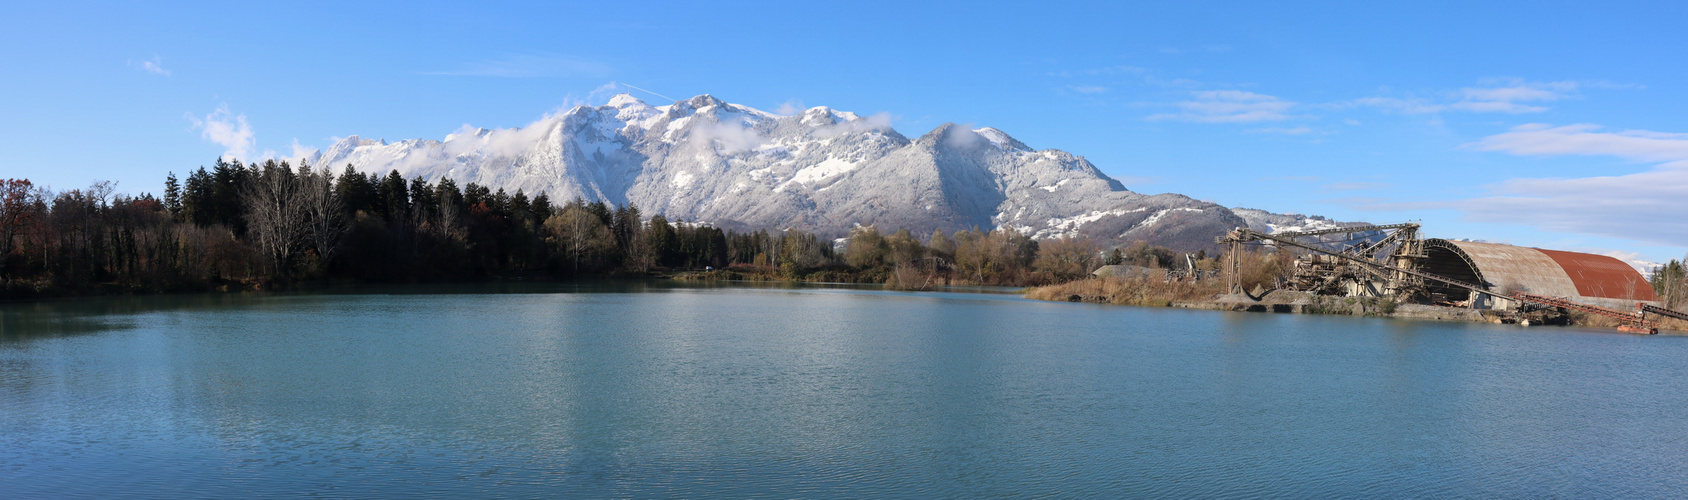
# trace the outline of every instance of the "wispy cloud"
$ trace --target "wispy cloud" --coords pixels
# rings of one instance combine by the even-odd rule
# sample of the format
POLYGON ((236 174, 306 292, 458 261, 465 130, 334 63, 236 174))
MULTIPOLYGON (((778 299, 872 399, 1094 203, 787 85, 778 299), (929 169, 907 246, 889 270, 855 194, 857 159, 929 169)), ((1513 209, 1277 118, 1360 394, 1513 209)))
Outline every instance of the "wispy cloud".
POLYGON ((1359 191, 1384 189, 1392 186, 1388 183, 1380 182, 1352 181, 1338 181, 1321 185, 1320 189, 1324 191, 1359 191))
POLYGON ((1472 149, 1530 156, 1565 155, 1592 155, 1613 156, 1645 162, 1671 162, 1688 160, 1688 133, 1671 133, 1636 130, 1613 132, 1600 132, 1601 127, 1593 124, 1575 124, 1556 127, 1548 124, 1534 123, 1517 126, 1507 132, 1490 136, 1463 146, 1472 149))
POLYGON ((795 115, 807 109, 802 100, 796 99, 790 99, 778 106, 773 112, 780 115, 787 116, 795 115))
POLYGON ((1107 92, 1109 88, 1098 85, 1081 85, 1079 86, 1068 86, 1067 88, 1075 92, 1086 94, 1098 94, 1107 92))
POLYGON ((151 59, 139 60, 130 60, 126 63, 130 67, 135 68, 150 74, 165 76, 170 76, 171 72, 163 67, 161 57, 155 53, 151 59))
POLYGON ((613 72, 613 68, 606 64, 591 60, 568 56, 521 54, 511 54, 500 57, 466 64, 456 70, 423 72, 424 75, 514 78, 597 77, 605 77, 613 72))
POLYGON ((1297 127, 1269 127, 1245 130, 1244 133, 1271 134, 1294 135, 1304 135, 1312 133, 1314 129, 1304 126, 1297 127))
POLYGON ((289 158, 302 162, 320 151, 318 148, 311 147, 300 143, 295 137, 290 144, 290 154, 289 158))
POLYGON ((1477 221, 1537 226, 1548 230, 1613 237, 1676 246, 1688 246, 1688 217, 1683 217, 1683 200, 1688 200, 1688 134, 1635 130, 1604 132, 1597 125, 1583 124, 1559 126, 1529 124, 1467 144, 1465 148, 1524 156, 1608 156, 1658 164, 1650 170, 1637 173, 1566 178, 1521 178, 1508 180, 1490 187, 1492 195, 1434 205, 1461 211, 1466 218, 1477 221))
POLYGON ((1210 44, 1190 47, 1180 47, 1162 46, 1157 50, 1164 54, 1208 53, 1214 53, 1229 52, 1233 47, 1223 44, 1210 44))
POLYGON ((599 102, 606 98, 617 94, 626 93, 630 90, 652 95, 671 101, 677 101, 676 99, 633 85, 621 82, 612 81, 596 88, 588 94, 588 100, 599 102))
POLYGON ((1294 182, 1313 183, 1321 181, 1324 178, 1314 175, 1296 175, 1294 176, 1275 176, 1259 177, 1254 180, 1261 181, 1285 181, 1294 182))
POLYGON ((1432 97, 1413 96, 1401 97, 1380 96, 1360 98, 1337 106, 1349 105, 1380 108, 1407 114, 1431 114, 1448 112, 1497 113, 1515 114, 1538 113, 1549 110, 1545 103, 1576 97, 1578 89, 1588 86, 1613 87, 1609 84, 1568 81, 1546 82, 1534 82, 1517 79, 1489 79, 1482 82, 1485 86, 1465 87, 1454 91, 1440 92, 1432 97))
POLYGON ((1147 68, 1123 65, 1110 66, 1077 70, 1065 70, 1049 72, 1048 75, 1066 78, 1078 76, 1104 76, 1124 74, 1143 74, 1149 71, 1147 68))
POLYGON ((1182 101, 1174 104, 1182 112, 1155 114, 1145 118, 1150 121, 1170 120, 1203 123, 1245 123, 1286 120, 1292 118, 1287 112, 1297 104, 1274 96, 1236 90, 1192 91, 1193 100, 1182 101))
POLYGON ((225 148, 224 157, 249 160, 255 145, 255 136, 244 114, 236 115, 231 112, 225 102, 211 113, 202 118, 189 113, 185 113, 185 118, 189 120, 194 128, 200 132, 202 138, 225 148))

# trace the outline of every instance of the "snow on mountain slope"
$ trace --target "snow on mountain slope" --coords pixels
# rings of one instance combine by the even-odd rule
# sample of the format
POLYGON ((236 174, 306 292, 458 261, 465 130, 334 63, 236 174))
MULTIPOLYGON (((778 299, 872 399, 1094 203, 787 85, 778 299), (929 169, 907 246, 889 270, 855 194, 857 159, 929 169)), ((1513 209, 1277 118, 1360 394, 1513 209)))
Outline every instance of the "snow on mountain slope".
MULTIPOLYGON (((582 199, 635 204, 650 213, 737 229, 797 228, 837 237, 858 224, 889 228, 904 227, 921 234, 970 228, 1011 227, 1039 239, 1080 234, 1112 243, 1145 240, 1179 249, 1211 248, 1215 237, 1235 227, 1293 223, 1274 213, 1231 209, 1176 194, 1145 195, 1128 190, 1081 157, 1059 150, 1035 150, 999 130, 946 124, 912 140, 891 128, 888 119, 816 107, 788 117, 724 102, 707 94, 659 107, 622 93, 602 106, 579 106, 520 128, 495 130, 462 128, 440 140, 378 141, 351 136, 307 159, 313 164, 345 165, 369 172, 396 170, 406 177, 446 178, 514 191, 545 192, 555 200, 582 199)), ((1292 224, 1329 223, 1316 217, 1292 224)))
POLYGON ((1309 216, 1298 214, 1279 214, 1257 209, 1237 207, 1230 210, 1246 221, 1250 229, 1267 233, 1309 231, 1321 230, 1363 225, 1369 224, 1361 222, 1337 222, 1321 216, 1309 216))

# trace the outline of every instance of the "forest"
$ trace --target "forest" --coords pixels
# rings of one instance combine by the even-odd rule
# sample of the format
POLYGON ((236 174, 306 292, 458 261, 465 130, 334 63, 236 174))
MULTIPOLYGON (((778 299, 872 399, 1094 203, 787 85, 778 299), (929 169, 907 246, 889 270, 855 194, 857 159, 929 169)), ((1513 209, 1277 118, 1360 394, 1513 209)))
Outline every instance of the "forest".
POLYGON ((938 231, 920 238, 906 230, 884 233, 873 227, 858 227, 839 242, 799 230, 739 232, 642 213, 636 206, 575 199, 559 203, 544 194, 510 193, 471 183, 459 187, 452 179, 406 179, 395 171, 382 175, 361 173, 348 164, 340 173, 272 160, 250 163, 220 159, 210 168, 199 167, 180 180, 173 172, 165 179, 162 196, 121 194, 111 182, 55 192, 24 179, 0 179, 0 297, 17 298, 82 294, 303 288, 333 284, 672 276, 684 279, 746 279, 885 283, 895 288, 920 289, 943 284, 1036 285, 1083 277, 1101 263, 1131 263, 1152 268, 1175 260, 1171 251, 1142 243, 1107 251, 1086 238, 1033 240, 1011 229, 938 231))

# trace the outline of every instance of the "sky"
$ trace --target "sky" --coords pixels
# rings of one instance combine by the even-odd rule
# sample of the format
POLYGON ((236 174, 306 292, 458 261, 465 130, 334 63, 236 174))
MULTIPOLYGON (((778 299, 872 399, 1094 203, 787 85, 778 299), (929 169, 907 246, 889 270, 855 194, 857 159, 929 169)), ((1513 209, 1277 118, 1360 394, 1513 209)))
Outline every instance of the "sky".
POLYGON ((1428 237, 1463 238, 1659 261, 1682 258, 1688 246, 1688 39, 1686 2, 1184 2, 807 2, 796 6, 764 2, 590 3, 415 2, 92 4, 65 1, 9 5, 0 26, 0 178, 25 178, 61 191, 111 179, 123 193, 161 192, 163 179, 230 156, 251 160, 325 147, 340 136, 440 139, 460 127, 514 128, 576 105, 599 105, 623 91, 659 105, 701 94, 765 110, 823 105, 864 115, 884 112, 903 135, 919 136, 947 122, 996 127, 1036 149, 1059 149, 1083 156, 1135 192, 1178 193, 1221 204, 1379 223, 1419 221, 1428 237))

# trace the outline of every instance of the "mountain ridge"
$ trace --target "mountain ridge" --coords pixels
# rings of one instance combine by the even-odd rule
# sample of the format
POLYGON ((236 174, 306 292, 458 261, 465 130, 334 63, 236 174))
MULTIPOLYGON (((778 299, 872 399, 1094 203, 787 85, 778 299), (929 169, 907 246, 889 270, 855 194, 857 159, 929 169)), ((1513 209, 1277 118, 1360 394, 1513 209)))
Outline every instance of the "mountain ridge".
POLYGON ((863 116, 818 105, 786 116, 726 102, 707 94, 657 107, 624 93, 600 106, 577 106, 522 127, 505 129, 461 128, 441 140, 411 139, 393 142, 349 136, 304 158, 315 165, 349 164, 365 173, 395 170, 405 177, 448 178, 514 191, 543 192, 558 200, 577 198, 636 205, 650 213, 739 230, 796 228, 831 236, 843 235, 856 225, 906 228, 923 235, 938 230, 1009 227, 1038 239, 1080 235, 1115 244, 1141 240, 1182 250, 1214 247, 1213 238, 1241 225, 1265 231, 1297 220, 1330 221, 1326 219, 1227 207, 1174 193, 1152 195, 1133 192, 1080 156, 1056 149, 1034 149, 999 129, 946 123, 912 139, 895 130, 883 115, 863 116))

